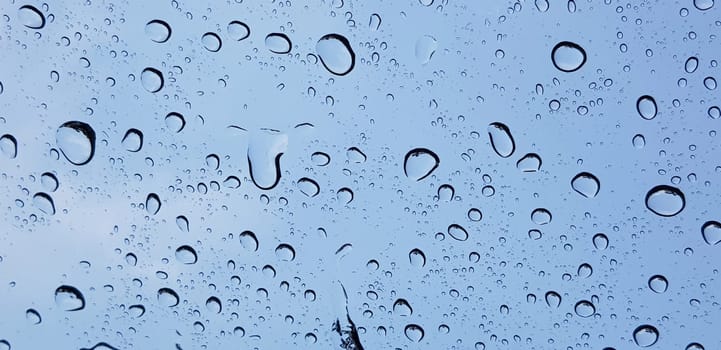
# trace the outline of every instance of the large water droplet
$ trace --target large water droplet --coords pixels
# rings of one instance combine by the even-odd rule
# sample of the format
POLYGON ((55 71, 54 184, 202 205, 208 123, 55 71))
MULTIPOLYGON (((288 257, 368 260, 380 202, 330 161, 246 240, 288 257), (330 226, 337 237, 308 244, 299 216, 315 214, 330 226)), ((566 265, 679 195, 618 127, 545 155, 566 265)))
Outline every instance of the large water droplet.
POLYGON ((177 248, 175 252, 175 256, 177 260, 183 264, 195 264, 198 260, 196 251, 192 246, 184 245, 177 248))
POLYGON ((556 292, 554 291, 550 291, 545 294, 545 300, 548 306, 551 307, 557 308, 560 306, 562 299, 560 295, 556 292))
POLYGON ((258 240, 256 236, 253 232, 249 231, 243 231, 239 236, 241 246, 245 249, 249 251, 253 251, 254 252, 258 250, 259 244, 258 240))
POLYGON ((57 306, 61 309, 65 311, 78 311, 83 309, 85 305, 85 299, 82 293, 76 288, 72 286, 66 285, 62 285, 56 289, 55 294, 55 302, 57 306))
POLYGON ((586 278, 590 277, 593 273, 593 269, 591 265, 587 263, 583 263, 578 267, 577 271, 577 275, 582 278, 586 278))
POLYGON ((714 5, 714 0, 694 0, 693 2, 695 7, 699 10, 704 11, 711 9, 714 5))
POLYGON ((243 40, 249 37, 250 33, 250 29, 246 23, 239 21, 231 21, 227 27, 227 31, 228 35, 232 40, 239 41, 243 40))
POLYGON ((297 185, 301 193, 302 193, 309 197, 314 197, 319 194, 320 190, 318 183, 316 181, 306 177, 303 177, 297 181, 297 185))
POLYGON ((411 316, 413 312, 413 311, 410 305, 407 300, 403 299, 398 299, 394 302, 392 310, 393 310, 394 315, 395 314, 399 316, 411 316))
POLYGON ((657 105, 655 100, 652 96, 646 95, 642 95, 644 96, 639 97, 636 105, 637 111, 642 118, 646 120, 650 120, 656 117, 657 113, 657 105))
POLYGON ((167 307, 173 307, 179 305, 179 297, 177 293, 173 290, 169 288, 160 288, 157 293, 157 298, 160 305, 167 307))
POLYGON ((156 215, 159 211, 161 207, 161 203, 160 199, 158 195, 154 193, 150 193, 146 198, 145 204, 145 208, 148 213, 152 215, 156 215))
POLYGON ((455 239, 459 241, 466 241, 469 237, 469 235, 465 228, 457 224, 453 224, 448 227, 447 231, 450 236, 455 239))
POLYGON ((269 51, 278 54, 286 54, 290 52, 292 45, 290 40, 288 36, 282 33, 271 33, 266 36, 265 40, 265 44, 269 51))
POLYGON ((426 64, 430 61, 438 46, 437 40, 433 37, 429 35, 425 35, 417 40, 415 47, 415 55, 418 60, 421 64, 426 64))
POLYGON ((671 217, 681 212, 685 206, 685 196, 681 190, 672 186, 660 185, 652 188, 647 194, 645 200, 647 208, 656 214, 665 217, 671 217))
POLYGON ((163 43, 169 40, 172 31, 170 25, 166 22, 160 19, 156 19, 148 22, 145 27, 145 33, 148 38, 157 43, 163 43))
POLYGON ((528 153, 517 161, 516 165, 518 169, 524 172, 535 172, 539 171, 542 164, 542 161, 539 155, 535 153, 528 153))
POLYGON ((20 22, 26 27, 33 29, 39 29, 43 28, 46 22, 45 17, 40 10, 33 6, 29 5, 23 5, 18 10, 18 17, 20 22))
POLYGON ((703 238, 705 242, 709 245, 713 246, 721 243, 721 223, 714 221, 708 221, 703 224, 701 229, 703 238))
POLYGON ((222 42, 220 38, 217 34, 210 32, 206 32, 201 38, 201 42, 206 50, 213 52, 218 52, 222 46, 222 42))
POLYGON ((137 152, 141 150, 143 143, 143 133, 137 129, 132 128, 127 130, 121 142, 121 143, 125 149, 131 152, 137 152))
POLYGON ((423 339, 424 335, 424 331, 422 327, 416 324, 410 324, 406 326, 405 327, 404 332, 407 338, 413 342, 419 342, 423 339))
POLYGON ((651 277, 650 277, 648 281, 648 285, 650 289, 656 293, 663 293, 667 290, 668 286, 668 280, 662 275, 655 275, 651 277))
POLYGON ((275 187, 280 180, 281 175, 280 160, 287 147, 288 141, 287 135, 276 132, 261 130, 260 132, 251 134, 247 155, 251 179, 256 186, 263 190, 269 190, 275 187))
POLYGON ((590 173, 586 172, 582 172, 573 177, 571 184, 572 188, 578 193, 587 198, 594 198, 598 194, 600 187, 600 183, 597 177, 590 173))
POLYGON ((531 214, 531 221, 538 225, 545 225, 550 223, 552 219, 552 217, 551 212, 544 208, 538 208, 533 210, 531 214))
POLYGON ((636 344, 641 347, 649 347, 653 345, 657 342, 659 337, 659 333, 657 329, 653 326, 649 325, 642 325, 633 330, 633 338, 636 344))
POLYGON ((411 150, 405 155, 404 164, 404 172, 407 177, 416 181, 420 181, 428 176, 439 166, 440 160, 438 156, 432 151, 425 148, 417 148, 411 150))
POLYGON ((586 63, 586 52, 581 46, 575 43, 567 41, 562 41, 555 45, 551 54, 553 63, 556 68, 564 72, 573 72, 581 68, 586 63))
POLYGON ((181 114, 176 112, 172 112, 167 114, 164 120, 167 127, 171 131, 177 133, 181 132, 184 128, 186 124, 185 117, 181 114))
POLYGON ((94 157, 96 136, 95 132, 88 124, 77 121, 70 121, 63 124, 57 129, 56 136, 56 142, 62 153, 69 162, 75 165, 83 165, 88 163, 94 157))
POLYGON ((415 248, 409 252, 409 260, 411 265, 417 267, 424 267, 426 263, 426 257, 424 253, 419 249, 415 248))
POLYGON ((221 302, 217 297, 213 296, 210 296, 206 301, 206 307, 210 312, 218 314, 222 311, 222 306, 221 302))
POLYGON ((595 306, 589 301, 585 300, 581 300, 575 304, 574 309, 575 313, 579 316, 585 318, 592 316, 595 312, 595 306))
POLYGON ((33 205, 41 211, 46 214, 51 215, 55 215, 55 208, 53 199, 47 194, 42 192, 38 192, 33 197, 33 205))
POLYGON ((146 67, 141 73, 141 83, 144 89, 149 92, 154 93, 158 92, 163 88, 164 84, 164 80, 163 75, 160 71, 156 69, 151 67, 146 67))
POLYGON ((293 261, 295 258, 295 254, 296 256, 295 250, 292 246, 288 244, 282 243, 277 246, 275 250, 276 257, 283 261, 293 261))
POLYGON ((338 34, 327 34, 319 39, 319 40, 316 44, 316 50, 324 67, 333 74, 341 76, 348 74, 354 67, 355 63, 355 54, 347 38, 338 34))
POLYGON ((488 125, 488 133, 492 147, 496 154, 504 158, 510 157, 515 150, 515 142, 508 127, 504 124, 499 122, 495 122, 488 125))
POLYGON ((17 157, 17 141, 14 136, 9 134, 5 134, 0 137, 0 150, 7 158, 13 159, 17 157))
POLYGON ((609 243, 608 237, 604 234, 602 233, 598 233, 593 236, 592 240, 595 248, 599 250, 604 250, 608 247, 609 243))

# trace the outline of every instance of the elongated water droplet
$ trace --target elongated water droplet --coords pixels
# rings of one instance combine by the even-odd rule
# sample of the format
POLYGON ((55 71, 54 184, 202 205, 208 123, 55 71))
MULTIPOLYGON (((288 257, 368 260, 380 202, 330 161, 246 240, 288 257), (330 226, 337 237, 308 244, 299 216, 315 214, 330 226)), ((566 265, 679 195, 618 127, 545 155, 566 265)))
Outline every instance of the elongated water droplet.
POLYGON ((148 213, 152 215, 156 215, 159 211, 161 207, 161 203, 160 199, 158 195, 154 193, 150 193, 146 198, 145 204, 145 208, 148 213))
POLYGON ((147 92, 155 93, 159 91, 163 88, 164 84, 164 79, 163 75, 160 71, 156 69, 151 67, 146 67, 141 73, 140 81, 143 87, 147 92))
POLYGON ((393 313, 399 316, 410 316, 414 313, 410 305, 407 300, 401 298, 396 300, 393 305, 393 313))
POLYGON ((503 158, 508 158, 515 152, 515 142, 508 127, 504 124, 499 122, 495 122, 488 125, 488 133, 492 147, 496 154, 503 158))
POLYGON ((183 264, 195 264, 198 259, 196 251, 192 246, 184 245, 177 248, 175 252, 175 256, 177 260, 183 264))
POLYGON ((600 189, 600 183, 597 177, 591 173, 585 172, 581 172, 575 176, 571 181, 571 185, 574 190, 578 193, 587 198, 594 198, 598 193, 600 189))
POLYGON ((424 253, 420 249, 414 248, 416 249, 412 249, 409 253, 409 260, 411 265, 417 267, 424 267, 426 263, 426 257, 424 253))
POLYGON ((595 311, 595 306, 589 301, 585 300, 581 300, 575 304, 574 309, 575 313, 579 316, 585 318, 589 317, 595 314, 596 310, 595 311))
POLYGON ((58 307, 62 310, 67 311, 77 311, 82 310, 85 306, 85 299, 82 293, 76 288, 72 286, 66 285, 62 285, 56 289, 55 294, 55 302, 58 307))
POLYGON ((314 197, 319 194, 320 190, 318 183, 316 181, 306 177, 297 180, 297 185, 300 191, 304 194, 309 197, 314 197))
POLYGON ((651 96, 647 95, 642 95, 644 96, 639 97, 636 105, 637 111, 642 118, 646 120, 650 120, 655 118, 657 114, 657 107, 655 99, 651 96))
POLYGON ((169 307, 173 307, 179 305, 179 297, 177 293, 173 290, 169 288, 160 288, 157 293, 157 297, 158 301, 161 306, 169 307))
POLYGON ((420 181, 428 176, 439 166, 440 160, 438 156, 431 150, 424 148, 414 148, 405 155, 404 164, 404 172, 407 177, 416 181, 420 181))
POLYGON ((77 121, 70 121, 63 124, 57 129, 56 136, 56 142, 62 153, 69 162, 78 166, 86 164, 92 160, 95 152, 95 147, 96 135, 94 130, 88 124, 77 121))
POLYGON ((292 246, 288 244, 282 243, 277 246, 275 250, 276 257, 283 261, 293 261, 295 258, 296 254, 295 250, 292 246))
POLYGON ((705 242, 709 245, 714 246, 721 243, 721 223, 717 221, 708 221, 703 224, 701 229, 703 238, 705 242))
POLYGON ((655 275, 651 277, 650 277, 648 281, 648 285, 651 290, 656 293, 665 293, 668 288, 668 280, 662 275, 655 275))
POLYGON ((254 252, 258 250, 259 244, 258 240, 256 236, 253 232, 249 231, 243 231, 239 236, 241 246, 246 250, 254 252))
POLYGON ((121 142, 125 149, 131 152, 137 152, 141 150, 143 145, 143 133, 137 129, 132 128, 127 130, 121 142))
POLYGON ((450 236, 455 239, 459 241, 465 241, 468 239, 469 235, 465 228, 457 224, 453 224, 449 226, 447 231, 450 236))
POLYGON ((560 307, 560 306, 562 299, 560 295, 557 292, 553 291, 548 291, 545 295, 545 300, 548 306, 556 308, 560 307))
POLYGON ((649 325, 642 325, 633 330, 633 338, 636 344, 641 347, 649 347, 653 345, 657 342, 659 337, 659 333, 657 329, 653 326, 649 325))
POLYGON ((415 47, 415 55, 418 61, 422 64, 426 64, 430 61, 438 46, 437 40, 433 37, 429 35, 425 35, 417 40, 415 47))
POLYGON ((668 217, 674 216, 682 211, 685 206, 685 196, 681 190, 671 186, 664 185, 654 186, 651 190, 648 191, 645 199, 646 205, 648 209, 659 216, 668 217))
POLYGON ((542 164, 542 161, 539 155, 535 153, 528 153, 517 161, 516 165, 518 169, 524 172, 535 172, 539 171, 542 164))
POLYGON ((379 14, 375 13, 374 13, 370 16, 369 25, 370 29, 374 31, 378 30, 382 22, 382 20, 379 14))
POLYGON ((33 29, 42 29, 46 22, 45 17, 40 10, 33 6, 29 5, 23 5, 18 10, 18 16, 19 20, 25 27, 33 29))
POLYGON ((17 141, 14 136, 9 134, 4 135, 0 136, 0 150, 7 158, 13 159, 17 157, 17 141))
POLYGON ((217 34, 210 32, 206 32, 201 38, 201 42, 206 50, 213 52, 218 52, 222 46, 222 42, 220 38, 217 34))
POLYGON ((241 41, 249 37, 250 33, 250 29, 246 23, 239 21, 231 21, 227 27, 227 32, 230 39, 237 41, 241 41))
POLYGON ((47 194, 42 192, 38 192, 33 197, 33 205, 41 211, 46 214, 51 215, 55 215, 55 208, 53 199, 47 194))
POLYGON ((278 54, 286 54, 290 52, 292 47, 291 41, 288 36, 282 33, 271 33, 266 36, 265 40, 265 44, 269 51, 278 54))
POLYGON ((418 343, 419 342, 424 338, 424 331, 422 327, 416 324, 410 324, 406 326, 405 325, 404 332, 406 336, 410 341, 418 343))
POLYGON ((319 39, 319 40, 316 44, 316 50, 324 67, 333 74, 343 76, 351 72, 355 64, 355 54, 347 38, 338 34, 327 34, 319 39))
POLYGON ((157 43, 163 43, 169 40, 172 32, 170 25, 166 22, 160 19, 156 19, 148 22, 145 27, 145 33, 148 38, 153 41, 157 43))
POLYGON ((562 41, 555 45, 551 54, 552 62, 557 69, 564 72, 573 72, 581 68, 586 63, 586 52, 581 46, 575 43, 567 41, 562 41))
POLYGON ((288 140, 287 135, 276 132, 261 130, 260 132, 251 134, 247 155, 251 179, 256 186, 263 190, 269 190, 275 187, 281 179, 281 170, 280 163, 281 157, 287 148, 288 140))

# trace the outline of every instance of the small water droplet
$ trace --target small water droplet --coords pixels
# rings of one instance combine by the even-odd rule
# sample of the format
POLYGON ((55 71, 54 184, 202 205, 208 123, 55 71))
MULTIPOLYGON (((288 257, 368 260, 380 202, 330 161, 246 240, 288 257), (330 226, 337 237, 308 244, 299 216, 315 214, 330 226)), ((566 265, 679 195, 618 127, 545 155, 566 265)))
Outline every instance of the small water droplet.
POLYGON ((172 112, 167 114, 164 120, 167 127, 171 131, 177 133, 181 132, 184 128, 186 124, 185 117, 181 114, 176 112, 172 112))
POLYGON ((405 326, 404 332, 406 336, 410 341, 415 342, 419 342, 423 339, 424 335, 424 331, 422 327, 416 324, 410 324, 405 326))
POLYGON ((210 168, 214 170, 218 169, 220 165, 220 159, 218 155, 214 154, 210 154, 206 156, 206 165, 210 168))
POLYGON ((577 271, 577 275, 582 278, 586 278, 590 277, 593 273, 593 269, 591 265, 587 263, 582 263, 579 267, 577 271))
POLYGON ((17 157, 17 141, 14 136, 9 134, 5 134, 0 137, 0 150, 7 158, 13 159, 17 157))
POLYGON ((633 137, 632 142, 633 146, 638 149, 640 149, 644 147, 646 143, 645 138, 644 136, 640 134, 637 134, 633 137))
POLYGON ((453 224, 448 227, 447 231, 450 236, 455 239, 459 241, 466 241, 469 237, 469 235, 465 228, 457 224, 453 224))
POLYGON ((426 257, 424 253, 419 249, 415 248, 416 249, 412 249, 409 253, 409 260, 411 265, 417 267, 424 267, 426 263, 426 257))
POLYGON ((712 119, 717 119, 721 118, 721 108, 720 108, 717 106, 710 106, 707 112, 708 116, 712 119))
POLYGON ((201 42, 206 50, 213 52, 218 52, 222 46, 222 42, 220 38, 217 34, 210 32, 206 32, 201 38, 201 42))
POLYGON ((160 199, 158 195, 154 193, 150 193, 146 198, 145 204, 145 208, 148 213, 152 215, 156 215, 159 211, 161 207, 161 203, 160 199))
POLYGON ((396 300, 393 305, 393 313, 399 316, 410 316, 414 313, 410 305, 407 300, 401 298, 396 300))
POLYGON ((499 122, 495 122, 488 125, 488 133, 492 147, 496 154, 503 158, 508 158, 515 152, 515 142, 508 127, 504 124, 499 122))
POLYGON ((163 75, 160 71, 156 69, 151 67, 146 67, 141 73, 140 81, 143 87, 147 92, 155 93, 159 91, 163 88, 164 84, 164 79, 163 75))
POLYGON ((652 96, 646 95, 642 95, 644 96, 639 97, 636 105, 637 111, 642 118, 646 120, 650 120, 655 118, 657 114, 657 105, 655 100, 652 96))
POLYGON ((148 38, 153 41, 157 43, 163 43, 169 40, 172 32, 170 25, 166 22, 160 19, 156 19, 148 22, 145 27, 145 33, 148 38))
POLYGON ((684 66, 685 71, 690 74, 690 73, 694 73, 698 67, 699 62, 697 57, 692 56, 687 59, 684 66))
POLYGON ((339 76, 343 76, 351 72, 355 64, 355 54, 347 38, 338 34, 327 34, 320 38, 316 44, 316 51, 324 67, 331 73, 339 76))
POLYGON ((278 54, 286 54, 290 52, 292 45, 290 40, 288 36, 282 33, 271 33, 266 36, 265 40, 265 44, 269 51, 278 54))
POLYGON ((470 208, 467 214, 469 220, 476 222, 480 221, 482 218, 482 211, 476 208, 470 208))
POLYGON ((136 152, 140 151, 143 145, 143 133, 137 129, 132 128, 127 130, 121 142, 125 149, 131 152, 136 152))
POLYGON ((78 166, 86 164, 92 160, 95 150, 96 133, 88 124, 77 121, 70 121, 63 124, 57 129, 56 136, 56 142, 62 153, 69 162, 78 166))
POLYGON ((208 310, 213 313, 219 314, 222 310, 222 305, 220 299, 214 296, 212 296, 207 299, 205 304, 207 309, 208 310))
POLYGON ((717 221, 708 221, 703 224, 701 229, 703 238, 705 242, 709 245, 714 246, 721 243, 721 224, 717 221))
POLYGON ((85 299, 82 293, 76 288, 72 286, 66 285, 62 285, 56 289, 55 294, 55 302, 57 306, 61 309, 65 311, 77 311, 82 310, 85 306, 85 299))
POLYGON ((180 300, 178 294, 173 290, 169 288, 160 288, 157 293, 157 297, 158 301, 161 306, 170 307, 174 307, 178 305, 180 300))
POLYGON ((608 247, 609 243, 608 237, 604 234, 602 233, 598 233, 594 235, 592 240, 595 248, 599 250, 604 250, 608 247))
POLYGON ((574 309, 575 313, 579 316, 585 318, 589 317, 595 314, 596 310, 595 311, 595 306, 589 301, 585 300, 581 300, 575 304, 574 309))
POLYGON ((189 232, 189 222, 186 216, 181 215, 176 217, 176 224, 178 227, 182 232, 189 232))
POLYGON ((30 5, 24 5, 19 8, 18 12, 18 16, 19 20, 25 27, 33 29, 42 29, 46 22, 45 16, 42 13, 42 12, 35 7, 30 5))
POLYGON ((545 225, 550 223, 552 219, 552 217, 551 212, 544 208, 538 208, 533 210, 531 214, 531 221, 538 225, 545 225))
POLYGON ((587 198, 594 198, 598 193, 600 189, 600 183, 597 177, 590 173, 586 172, 582 172, 573 177, 571 184, 572 188, 578 193, 587 198))
POLYGON ((567 41, 562 41, 555 45, 551 53, 553 65, 559 70, 565 72, 573 72, 581 68, 586 63, 586 52, 581 46, 575 43, 567 41))
POLYGON ((560 306, 562 299, 560 295, 556 292, 554 291, 550 291, 545 294, 545 300, 548 306, 557 308, 560 306))
POLYGON ((655 275, 651 277, 650 277, 648 281, 648 285, 651 290, 656 293, 665 293, 668 287, 668 280, 662 275, 655 275))
POLYGON ((416 148, 407 153, 404 160, 404 172, 407 177, 416 181, 420 181, 428 176, 439 166, 440 160, 438 156, 435 153, 428 149, 422 148, 416 148))
POLYGON ((528 153, 517 161, 516 165, 518 169, 524 172, 535 172, 539 171, 542 164, 542 159, 538 154, 534 153, 528 153))
POLYGON ((659 333, 657 329, 653 326, 649 325, 642 325, 633 330, 633 338, 636 344, 641 347, 649 347, 653 345, 657 342, 659 337, 659 333))
POLYGON ((685 195, 678 188, 666 185, 660 185, 652 188, 646 195, 645 202, 648 209, 659 216, 670 217, 679 213, 685 208, 685 195))
POLYGON ((250 29, 248 25, 243 22, 239 21, 231 21, 227 27, 227 32, 229 37, 233 40, 237 41, 241 41, 249 37, 250 33, 250 29))
POLYGON ((539 12, 547 12, 550 6, 548 0, 535 0, 535 5, 539 12))
POLYGON ((319 166, 325 166, 329 164, 331 159, 329 155, 325 153, 321 152, 314 152, 311 156, 311 160, 314 165, 319 166))
POLYGON ((183 264, 195 264, 198 259, 196 251, 192 246, 184 245, 177 248, 175 252, 175 256, 177 260, 183 264))

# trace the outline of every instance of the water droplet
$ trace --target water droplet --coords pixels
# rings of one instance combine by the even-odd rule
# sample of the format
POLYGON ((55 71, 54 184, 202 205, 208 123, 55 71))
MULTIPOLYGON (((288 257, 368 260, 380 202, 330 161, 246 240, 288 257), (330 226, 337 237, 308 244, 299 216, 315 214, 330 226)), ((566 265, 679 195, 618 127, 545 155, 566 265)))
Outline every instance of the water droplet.
POLYGON ((467 214, 469 220, 476 222, 480 221, 482 218, 482 213, 479 209, 475 208, 470 208, 467 214))
POLYGON ((518 169, 524 172, 535 172, 539 171, 542 164, 542 161, 539 155, 535 153, 528 153, 517 161, 516 165, 518 169))
POLYGON ((555 45, 552 51, 552 62, 557 69, 564 72, 573 72, 581 68, 586 63, 586 52, 581 46, 575 43, 567 41, 562 41, 555 45))
POLYGON ((170 307, 176 307, 179 303, 179 297, 177 293, 173 290, 169 288, 160 288, 157 293, 157 297, 158 301, 161 306, 170 307))
POLYGON ((646 95, 642 95, 644 96, 639 97, 637 101, 636 108, 637 106, 637 111, 642 118, 646 120, 650 120, 656 117, 657 113, 657 105, 655 100, 652 96, 646 95))
POLYGON ((220 165, 220 159, 218 155, 214 154, 209 154, 206 158, 206 165, 210 168, 214 170, 218 169, 220 165))
POLYGON ((157 43, 163 43, 169 40, 172 31, 170 25, 166 22, 160 19, 156 19, 148 22, 145 27, 145 33, 148 38, 153 41, 157 43))
POLYGON ((160 199, 158 195, 154 193, 150 193, 146 198, 145 204, 145 208, 148 213, 152 215, 156 215, 159 211, 161 207, 161 203, 160 199))
POLYGON ((405 327, 404 332, 407 338, 413 342, 419 342, 423 339, 424 335, 424 331, 422 327, 418 325, 414 324, 410 324, 406 326, 405 327))
POLYGON ((413 311, 410 305, 407 300, 403 299, 398 299, 394 302, 392 310, 393 310, 394 315, 395 314, 399 316, 411 316, 413 312, 413 311))
POLYGON ((699 62, 697 57, 692 56, 687 59, 684 66, 686 72, 689 73, 694 73, 698 67, 699 62))
POLYGON ((488 133, 492 147, 496 154, 503 158, 507 158, 511 156, 515 150, 515 142, 508 127, 504 124, 499 122, 495 122, 488 125, 488 133))
POLYGON ((595 311, 595 306, 589 301, 585 300, 581 300, 575 304, 574 310, 577 315, 581 317, 586 318, 591 316, 595 314, 596 310, 595 311))
POLYGON ((379 14, 375 13, 373 13, 370 17, 369 24, 369 28, 370 26, 371 30, 376 31, 378 30, 382 22, 382 20, 379 14))
POLYGON ((438 200, 448 202, 448 201, 452 201, 455 194, 455 190, 454 189, 451 185, 447 184, 444 184, 438 187, 437 194, 438 200))
POLYGON ((680 189, 670 186, 664 185, 660 185, 652 188, 647 194, 645 200, 647 208, 657 215, 665 217, 671 217, 681 212, 685 206, 685 196, 680 189))
POLYGON ((419 267, 424 267, 426 263, 426 257, 424 253, 419 249, 415 248, 409 252, 409 257, 410 263, 412 266, 419 267))
POLYGON ((54 200, 47 194, 42 192, 38 192, 33 197, 33 205, 41 211, 46 214, 50 215, 54 215, 55 213, 54 200))
POLYGON ((430 61, 438 46, 437 40, 433 37, 429 35, 425 35, 417 40, 415 47, 415 55, 418 60, 421 64, 426 64, 430 61))
POLYGON ((411 149, 405 156, 404 163, 404 172, 407 177, 416 181, 420 181, 428 176, 439 166, 440 160, 436 154, 428 149, 422 148, 411 149))
POLYGON ((719 119, 721 116, 721 108, 720 108, 717 106, 710 106, 707 112, 708 116, 712 119, 719 119))
POLYGON ((705 77, 703 81, 704 86, 709 90, 715 90, 717 86, 717 82, 716 82, 715 78, 711 77, 705 77))
POLYGON ((42 29, 46 22, 45 17, 42 12, 33 6, 29 5, 24 5, 19 8, 18 12, 18 16, 19 20, 25 27, 33 29, 42 29))
POLYGON ((233 40, 237 41, 241 41, 249 37, 250 33, 250 29, 248 25, 243 22, 239 21, 231 21, 227 27, 227 32, 229 37, 233 40))
POLYGON ((320 38, 316 44, 316 50, 324 67, 333 74, 343 76, 349 73, 354 68, 355 62, 355 54, 347 38, 338 34, 327 34, 320 38))
POLYGON ((137 152, 141 150, 143 143, 143 133, 137 129, 132 128, 127 130, 121 142, 125 149, 131 152, 137 152))
POLYGON ((469 237, 469 235, 465 228, 457 224, 453 224, 448 227, 447 231, 450 236, 455 239, 459 241, 466 241, 469 237))
POLYGON ((540 230, 536 229, 532 229, 528 231, 528 237, 534 240, 538 240, 542 238, 543 236, 542 232, 540 230))
POLYGON ((594 198, 598 193, 600 189, 600 183, 596 176, 590 173, 586 172, 582 172, 573 177, 571 184, 572 188, 578 193, 587 198, 594 198))
POLYGON ((318 183, 316 181, 306 177, 303 177, 297 181, 297 185, 300 191, 304 194, 309 197, 314 197, 319 194, 320 190, 318 183))
POLYGON ((424 6, 428 7, 432 5, 434 1, 435 0, 419 0, 419 3, 424 6))
POLYGON ((591 265, 587 263, 582 263, 579 267, 577 271, 577 275, 582 278, 587 278, 591 276, 593 272, 593 269, 591 265))
POLYGON ((668 281, 664 276, 660 275, 655 275, 651 277, 650 277, 648 281, 648 285, 651 290, 656 293, 665 293, 668 287, 668 281))
POLYGON ((531 214, 531 221, 538 225, 545 225, 550 223, 552 219, 552 215, 551 214, 547 209, 543 208, 538 208, 533 210, 531 214))
POLYGON ((349 204, 354 198, 354 194, 352 190, 348 188, 344 187, 344 188, 339 189, 336 194, 338 201, 344 204, 349 204))
POLYGON ((156 69, 151 67, 146 67, 141 73, 140 81, 142 85, 145 90, 152 93, 156 93, 162 89, 164 85, 164 80, 163 75, 160 71, 156 69))
POLYGON ((705 348, 699 343, 689 343, 685 349, 686 350, 705 350, 705 348))
POLYGON ((276 257, 283 261, 292 261, 296 258, 295 257, 296 254, 294 249, 291 245, 283 243, 277 246, 275 250, 276 257))
POLYGON ((638 149, 640 149, 644 147, 646 143, 645 138, 644 136, 640 134, 637 134, 633 137, 632 142, 633 146, 638 149))
POLYGON ((133 317, 138 318, 143 316, 146 310, 144 306, 143 305, 135 304, 137 305, 132 305, 127 308, 129 312, 133 317))
POLYGON ((245 249, 249 251, 253 251, 254 252, 258 250, 259 244, 258 240, 256 236, 253 232, 249 231, 244 231, 239 235, 240 241, 241 246, 245 249))
POLYGON ((172 112, 167 114, 164 120, 167 127, 170 131, 177 133, 181 132, 185 128, 186 122, 183 115, 176 112, 172 112))
POLYGON ((184 232, 189 232, 189 222, 187 218, 185 216, 181 215, 176 217, 176 224, 181 231, 184 232))
POLYGON ((535 5, 539 12, 547 12, 550 6, 548 0, 535 0, 535 5))
POLYGON ((292 45, 290 40, 288 36, 282 33, 271 33, 266 36, 265 40, 265 44, 269 51, 278 54, 286 54, 290 52, 292 45))
POLYGON ((17 140, 13 135, 5 134, 0 137, 0 150, 7 158, 13 159, 17 157, 17 140))
POLYGON ((222 306, 221 302, 217 297, 213 296, 212 296, 207 299, 205 304, 207 309, 208 310, 213 313, 219 314, 222 310, 222 306))
POLYGON ((359 148, 355 147, 351 147, 347 149, 346 154, 349 161, 353 163, 364 163, 367 159, 367 157, 359 148))
POLYGON ((56 142, 62 153, 69 162, 78 166, 86 164, 93 158, 95 150, 96 133, 88 124, 77 121, 70 121, 63 124, 57 129, 56 136, 56 142))
POLYGON ((175 252, 175 256, 177 260, 183 264, 195 264, 198 260, 196 251, 192 246, 184 245, 177 248, 175 252))
POLYGON ((693 2, 695 7, 699 10, 704 11, 711 9, 714 5, 714 0, 694 0, 693 2))
POLYGON ((331 159, 329 155, 325 153, 321 152, 314 152, 311 156, 311 160, 314 165, 319 166, 325 166, 329 164, 331 159))
POLYGON ((36 325, 41 323, 42 319, 38 311, 34 309, 30 308, 32 309, 27 309, 25 314, 26 316, 26 320, 31 324, 36 325))
POLYGON ((206 50, 213 52, 218 52, 222 46, 222 42, 220 38, 217 34, 210 32, 206 32, 201 38, 201 42, 206 50))
POLYGON ((633 337, 636 344, 641 347, 649 347, 653 345, 657 342, 659 337, 659 333, 657 329, 653 326, 649 325, 642 325, 633 330, 633 337))
POLYGON ((66 285, 62 285, 56 289, 55 294, 55 302, 57 306, 61 309, 65 311, 77 311, 82 310, 85 306, 85 299, 82 293, 76 288, 72 286, 66 285))
POLYGON ((227 188, 233 189, 238 188, 241 186, 241 182, 239 178, 235 176, 229 176, 223 181, 223 185, 227 188))
POLYGON ((608 247, 609 243, 609 241, 606 235, 602 233, 598 233, 594 235, 592 240, 595 248, 599 250, 604 250, 608 247))
POLYGON ((558 308, 560 305, 562 300, 560 295, 556 292, 554 291, 550 291, 545 294, 545 300, 548 306, 558 308))
POLYGON ((251 179, 256 186, 263 190, 269 190, 275 187, 280 180, 281 175, 280 160, 287 147, 288 141, 287 135, 276 132, 262 130, 258 133, 251 134, 247 155, 251 179))
POLYGON ((708 221, 703 224, 701 229, 703 238, 705 242, 709 245, 714 246, 721 243, 721 223, 714 221, 708 221))

